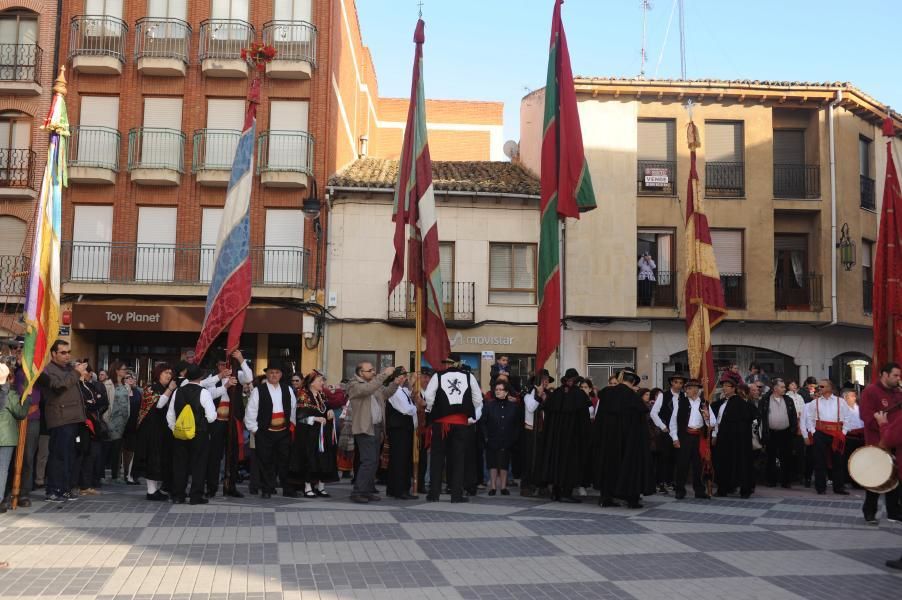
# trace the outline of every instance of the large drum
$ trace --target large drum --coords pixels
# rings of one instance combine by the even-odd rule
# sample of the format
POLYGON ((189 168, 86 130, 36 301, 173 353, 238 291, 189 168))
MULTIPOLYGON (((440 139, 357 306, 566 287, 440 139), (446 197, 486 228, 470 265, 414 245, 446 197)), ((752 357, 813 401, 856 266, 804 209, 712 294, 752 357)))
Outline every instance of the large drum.
POLYGON ((848 467, 849 474, 856 483, 867 490, 877 493, 886 493, 896 488, 899 482, 894 458, 891 454, 876 446, 864 446, 855 450, 849 458, 848 467))

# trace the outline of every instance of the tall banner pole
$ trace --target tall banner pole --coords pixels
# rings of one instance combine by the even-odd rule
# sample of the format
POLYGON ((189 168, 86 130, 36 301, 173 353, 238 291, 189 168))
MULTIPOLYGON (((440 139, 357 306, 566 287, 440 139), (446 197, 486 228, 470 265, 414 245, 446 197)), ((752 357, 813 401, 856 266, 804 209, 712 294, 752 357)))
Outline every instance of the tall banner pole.
MULTIPOLYGON (((415 360, 413 372, 413 390, 414 398, 418 399, 421 391, 419 374, 421 370, 422 352, 422 325, 423 303, 423 294, 419 293, 418 287, 414 285, 415 317, 415 360)), ((419 489, 419 483, 418 479, 420 455, 418 430, 420 424, 418 423, 413 432, 413 494, 419 489)))

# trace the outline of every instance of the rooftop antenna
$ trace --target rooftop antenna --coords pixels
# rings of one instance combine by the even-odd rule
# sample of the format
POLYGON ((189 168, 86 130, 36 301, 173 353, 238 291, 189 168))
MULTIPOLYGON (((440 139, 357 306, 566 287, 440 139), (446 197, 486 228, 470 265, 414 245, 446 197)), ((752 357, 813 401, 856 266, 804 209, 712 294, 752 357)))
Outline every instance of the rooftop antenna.
POLYGON ((639 78, 644 80, 645 74, 645 66, 647 59, 647 25, 648 13, 653 7, 652 3, 648 0, 641 0, 641 5, 643 13, 643 23, 641 55, 640 71, 639 78))
POLYGON ((685 39, 685 29, 684 6, 684 0, 679 0, 679 18, 680 40, 680 52, 681 74, 681 80, 686 80, 687 76, 685 39))
POLYGON ((422 15, 423 13, 422 8, 424 4, 422 0, 420 0, 418 3, 418 16, 421 20, 422 19, 422 15))

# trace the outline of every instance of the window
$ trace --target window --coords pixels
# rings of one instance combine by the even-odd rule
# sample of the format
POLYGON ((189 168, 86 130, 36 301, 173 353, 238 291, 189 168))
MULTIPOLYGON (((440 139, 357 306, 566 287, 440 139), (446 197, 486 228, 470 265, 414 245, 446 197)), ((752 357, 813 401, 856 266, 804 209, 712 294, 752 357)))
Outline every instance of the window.
POLYGON ((876 206, 875 201, 875 182, 871 175, 872 171, 872 163, 873 141, 861 135, 859 138, 859 160, 860 182, 860 205, 862 209, 875 210, 876 206))
POLYGON ((149 207, 143 206, 139 208, 137 241, 135 267, 135 282, 172 282, 174 277, 176 232, 177 222, 177 209, 173 207, 149 207))
POLYGON ((676 275, 673 257, 675 253, 675 237, 673 229, 640 229, 637 234, 637 300, 639 306, 676 306, 676 275))
POLYGON ((223 212, 223 208, 204 208, 202 212, 201 237, 200 264, 200 282, 207 282, 211 281, 214 268, 214 256, 220 228, 223 212))
POLYGON ((266 215, 264 271, 264 283, 268 285, 301 285, 304 281, 304 262, 303 257, 304 218, 302 210, 290 209, 268 209, 266 215))
POLYGON ((639 119, 638 124, 638 170, 637 177, 638 193, 643 194, 660 194, 673 195, 676 178, 675 121, 671 119, 666 120, 658 119, 639 119))
POLYGON ((173 98, 150 97, 144 99, 144 118, 142 136, 140 168, 163 168, 179 170, 182 164, 181 124, 182 120, 182 98, 173 98))
POLYGON ((785 129, 773 131, 774 189, 774 197, 779 198, 816 198, 820 196, 819 177, 819 165, 806 165, 805 129, 785 129))
POLYGON ((776 306, 777 310, 799 310, 806 311, 816 309, 820 304, 820 278, 808 272, 809 267, 808 238, 806 234, 774 234, 775 252, 775 280, 776 306))
POLYGON ((588 348, 587 372, 589 377, 598 388, 604 388, 609 378, 625 368, 635 368, 635 360, 636 350, 632 348, 588 348))
POLYGON ((28 266, 24 252, 24 246, 27 227, 25 221, 12 216, 0 216, 0 294, 13 294, 18 295, 24 293, 25 285, 24 278, 15 275, 27 270, 28 266))
POLYGON ((274 0, 274 20, 279 21, 295 21, 312 22, 311 11, 311 0, 274 0))
POLYGON ((245 101, 241 99, 217 99, 209 98, 207 102, 207 120, 204 141, 203 167, 209 169, 230 170, 244 122, 245 114, 245 101))
POLYGON ((0 15, 0 81, 37 81, 39 74, 35 69, 41 48, 37 46, 38 31, 37 15, 30 12, 21 12, 9 11, 0 15))
POLYGON ((707 144, 704 148, 706 160, 705 179, 706 194, 713 197, 740 197, 744 195, 744 131, 742 122, 716 121, 707 121, 706 126, 707 144))
POLYGON ((309 169, 308 158, 309 150, 307 133, 308 123, 308 101, 298 101, 273 100, 270 105, 269 131, 268 135, 267 166, 269 170, 304 172, 309 169))
POLYGON ((743 251, 743 231, 737 230, 712 229, 710 233, 725 300, 726 307, 739 308, 745 307, 743 251))
POLYGON ((122 0, 85 0, 85 14, 93 16, 105 16, 114 17, 118 19, 122 19, 122 0))
POLYGON ((226 19, 247 21, 249 12, 249 0, 212 0, 211 19, 226 19))
POLYGON ((81 101, 79 123, 77 134, 77 160, 79 165, 107 168, 115 168, 118 164, 119 143, 118 122, 119 96, 82 96, 81 101))
POLYGON ((147 16, 154 19, 178 19, 183 21, 187 21, 187 0, 148 0, 147 16))
POLYGON ((33 180, 34 157, 31 148, 31 128, 32 118, 28 115, 15 111, 0 112, 0 187, 31 187, 33 180))
POLYGON ((76 205, 74 211, 74 223, 72 244, 71 280, 105 281, 109 278, 110 255, 112 235, 113 207, 108 205, 76 205))
POLYGON ((455 286, 455 272, 454 268, 455 250, 455 246, 454 242, 440 242, 439 246, 440 260, 440 273, 442 281, 442 299, 444 306, 444 313, 446 316, 454 314, 455 286))
POLYGON ((347 380, 352 379, 355 375, 355 370, 357 365, 362 362, 370 362, 378 372, 395 364, 394 352, 386 351, 344 351, 343 358, 343 380, 347 380))
POLYGON ((862 240, 862 255, 861 259, 862 263, 862 281, 863 303, 863 312, 870 315, 872 311, 873 275, 873 262, 874 242, 867 240, 862 240))
POLYGON ((537 248, 535 244, 490 243, 489 272, 490 285, 489 294, 489 304, 536 304, 536 254, 537 248))

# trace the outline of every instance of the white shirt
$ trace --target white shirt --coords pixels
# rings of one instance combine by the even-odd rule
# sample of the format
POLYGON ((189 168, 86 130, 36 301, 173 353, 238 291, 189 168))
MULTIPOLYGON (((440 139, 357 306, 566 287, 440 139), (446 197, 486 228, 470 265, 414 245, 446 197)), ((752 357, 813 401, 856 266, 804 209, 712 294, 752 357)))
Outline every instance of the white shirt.
MULTIPOLYGON (((468 377, 469 391, 475 411, 475 419, 468 419, 474 423, 480 419, 482 414, 483 402, 482 394, 477 380, 472 373, 468 373, 468 377)), ((424 398, 426 402, 426 413, 431 412, 439 386, 440 381, 447 372, 443 372, 434 374, 424 392, 424 398)), ((456 370, 453 374, 459 374, 456 370)))
MULTIPOLYGON (((265 384, 268 388, 269 393, 272 400, 273 408, 273 414, 280 412, 287 413, 292 424, 296 424, 296 411, 297 401, 293 390, 289 386, 290 402, 290 410, 285 410, 281 390, 281 385, 277 384, 274 386, 267 381, 265 384)), ((258 430, 257 418, 259 407, 259 387, 254 387, 250 394, 246 410, 244 421, 247 430, 255 434, 258 430)))
MULTIPOLYGON (((702 402, 701 397, 695 399, 689 398, 690 408, 690 413, 687 428, 698 429, 706 424, 700 409, 702 402)), ((674 441, 678 441, 677 421, 678 409, 678 404, 674 410, 670 420, 669 428, 671 437, 674 441)), ((710 426, 715 428, 716 424, 712 416, 710 426)))
POLYGON ((817 420, 828 422, 834 422, 845 423, 849 410, 848 406, 845 401, 831 394, 829 397, 819 397, 811 402, 806 406, 807 411, 806 418, 806 428, 809 433, 813 434, 816 429, 816 424, 817 420))
POLYGON ((536 410, 540 407, 540 402, 536 399, 535 388, 534 388, 524 396, 524 423, 528 429, 532 429, 534 427, 535 415, 536 410))
POLYGON ((792 398, 795 407, 800 429, 804 430, 804 413, 805 403, 803 398, 797 392, 787 391, 786 395, 792 398))
POLYGON ((843 433, 846 434, 851 431, 857 429, 864 429, 864 423, 860 417, 859 406, 857 402, 854 407, 847 407, 846 419, 844 420, 843 433))
MULTIPOLYGON (((200 396, 200 404, 204 411, 204 415, 209 424, 216 420, 216 409, 209 391, 202 388, 200 396)), ((166 416, 168 425, 171 430, 174 430, 177 417, 175 413, 175 403, 174 401, 178 393, 177 389, 173 394, 173 402, 170 401, 166 416)), ((188 385, 200 385, 192 382, 185 382, 181 387, 188 385)))
POLYGON ((393 408, 402 414, 412 417, 414 427, 417 427, 417 408, 414 402, 413 402, 407 389, 402 387, 399 387, 394 394, 390 397, 388 401, 393 408))
MULTIPOLYGON (((665 431, 669 426, 669 424, 665 424, 660 417, 660 412, 663 407, 664 397, 664 393, 660 392, 656 398, 651 411, 651 418, 653 422, 661 431, 665 431)), ((671 390, 672 395, 671 404, 672 412, 676 412, 676 402, 681 392, 675 392, 671 390)))

